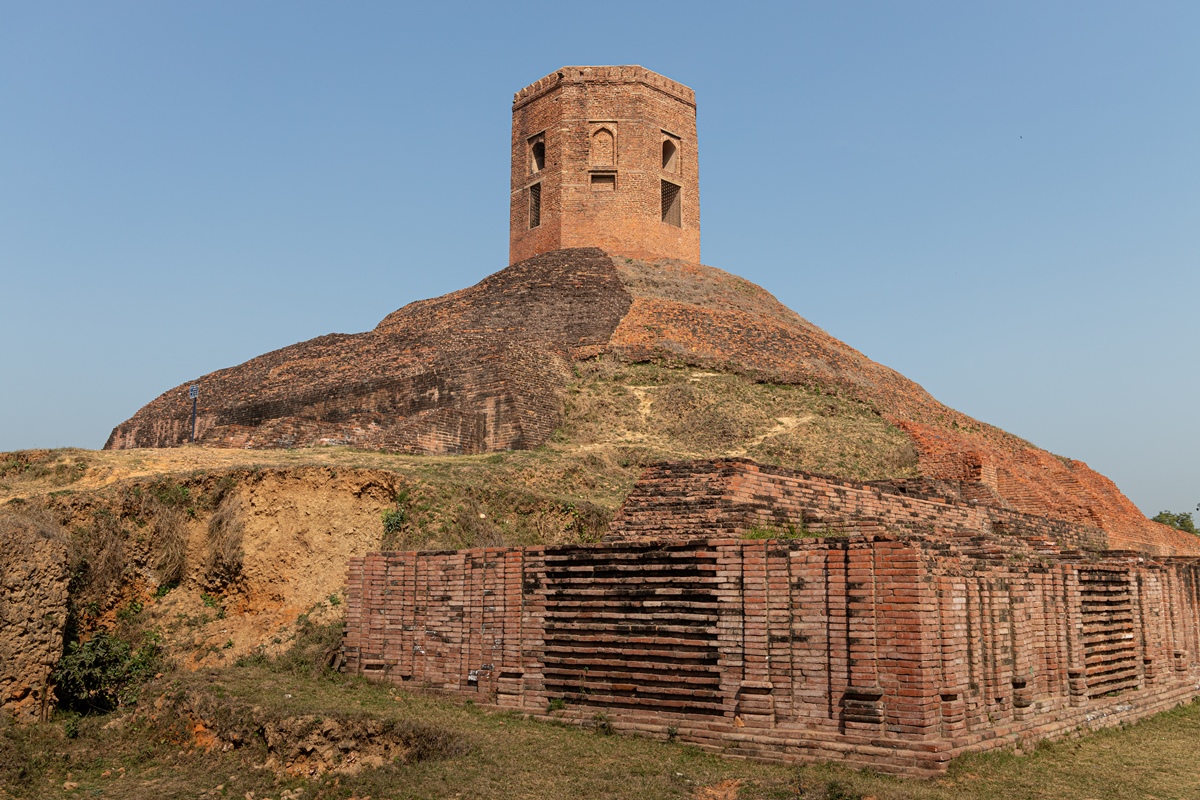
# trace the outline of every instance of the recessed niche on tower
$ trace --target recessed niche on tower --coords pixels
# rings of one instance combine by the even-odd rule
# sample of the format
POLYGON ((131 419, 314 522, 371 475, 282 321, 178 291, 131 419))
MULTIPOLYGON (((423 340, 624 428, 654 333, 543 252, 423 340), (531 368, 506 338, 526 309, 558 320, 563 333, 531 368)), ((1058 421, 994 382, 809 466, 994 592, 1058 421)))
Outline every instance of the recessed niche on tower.
POLYGON ((615 165, 615 138, 613 132, 606 127, 601 127, 592 134, 589 156, 589 164, 593 166, 600 166, 605 167, 615 165))
POLYGON ((534 183, 529 188, 529 228, 531 229, 539 227, 541 223, 541 183, 534 183))
POLYGON ((532 173, 540 173, 545 167, 545 144, 542 137, 538 137, 530 144, 530 164, 532 173))

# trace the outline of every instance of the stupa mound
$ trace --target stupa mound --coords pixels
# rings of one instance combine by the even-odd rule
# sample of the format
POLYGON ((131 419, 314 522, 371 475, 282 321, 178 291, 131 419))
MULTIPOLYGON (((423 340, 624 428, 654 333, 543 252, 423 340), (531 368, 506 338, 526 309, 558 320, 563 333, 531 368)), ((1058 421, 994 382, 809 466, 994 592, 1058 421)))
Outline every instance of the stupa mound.
MULTIPOLYGON (((1102 528, 1111 546, 1163 553, 1200 553, 1195 538, 1147 520, 1111 481, 1079 462, 1056 456, 941 404, 914 382, 877 363, 798 316, 760 287, 720 269, 673 260, 650 261, 610 256, 593 247, 547 252, 506 268, 470 288, 399 308, 368 333, 322 336, 202 377, 196 440, 211 447, 272 448, 334 444, 422 453, 472 453, 538 447, 550 438, 560 421, 561 395, 572 379, 572 363, 606 355, 628 361, 665 361, 711 370, 739 373, 761 382, 803 385, 864 403, 913 439, 924 488, 991 505, 1102 528)), ((191 407, 186 383, 163 394, 113 430, 107 448, 179 446, 189 440, 191 407)))

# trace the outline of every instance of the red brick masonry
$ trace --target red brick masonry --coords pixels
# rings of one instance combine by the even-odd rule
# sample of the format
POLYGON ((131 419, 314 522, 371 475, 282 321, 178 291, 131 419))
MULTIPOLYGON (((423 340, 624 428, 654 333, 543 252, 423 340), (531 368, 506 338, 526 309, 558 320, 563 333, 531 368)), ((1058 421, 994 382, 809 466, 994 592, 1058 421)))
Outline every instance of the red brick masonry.
POLYGON ((680 738, 727 754, 786 760, 836 759, 889 772, 929 775, 962 753, 1134 720, 1195 697, 1200 676, 1200 559, 1150 557, 1129 552, 1068 549, 1103 546, 1102 532, 941 496, 776 470, 737 460, 664 465, 650 469, 601 545, 372 554, 350 562, 345 647, 348 672, 455 692, 489 704, 590 723, 601 713, 618 729, 680 738), (764 524, 806 535, 790 541, 731 538, 751 529, 769 536, 764 524))

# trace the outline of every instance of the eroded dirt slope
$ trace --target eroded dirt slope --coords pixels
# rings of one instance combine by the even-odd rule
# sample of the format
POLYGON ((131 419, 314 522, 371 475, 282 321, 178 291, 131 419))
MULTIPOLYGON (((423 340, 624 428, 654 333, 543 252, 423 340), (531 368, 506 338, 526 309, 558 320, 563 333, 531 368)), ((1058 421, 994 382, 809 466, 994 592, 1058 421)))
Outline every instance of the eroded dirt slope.
POLYGON ((51 672, 62 652, 68 590, 67 535, 49 515, 35 513, 17 514, 0 512, 0 665, 0 709, 24 721, 44 718, 53 703, 47 692, 51 672))
POLYGON ((300 615, 335 613, 348 558, 379 548, 382 535, 380 513, 393 504, 401 476, 385 471, 312 468, 244 469, 118 482, 101 491, 59 493, 0 506, 0 516, 35 508, 58 519, 69 533, 70 568, 75 578, 70 606, 75 626, 85 630, 136 621, 161 632, 172 655, 189 667, 222 663, 264 645, 269 649, 283 645, 300 615))
POLYGON ((6 698, 37 703, 48 671, 61 654, 63 643, 99 629, 126 631, 133 640, 145 630, 159 633, 171 658, 187 667, 216 666, 257 651, 270 654, 288 646, 299 621, 318 623, 339 617, 348 559, 387 547, 446 547, 597 540, 638 465, 620 467, 591 455, 559 460, 546 453, 513 453, 513 458, 392 456, 331 448, 265 454, 192 447, 133 452, 41 451, 0 454, 0 525, 12 563, 5 568, 4 629, 20 640, 1 644, 29 654, 41 667, 5 661, 30 679, 0 676, 6 698), (29 520, 41 519, 47 526, 29 531, 29 520), (31 589, 52 591, 53 597, 32 596, 31 589))

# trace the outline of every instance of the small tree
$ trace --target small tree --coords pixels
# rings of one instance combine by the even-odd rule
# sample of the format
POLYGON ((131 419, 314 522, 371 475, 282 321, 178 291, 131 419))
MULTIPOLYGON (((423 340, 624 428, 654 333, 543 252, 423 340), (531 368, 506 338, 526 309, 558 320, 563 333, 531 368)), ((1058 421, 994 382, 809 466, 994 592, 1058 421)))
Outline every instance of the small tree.
POLYGON ((1163 511, 1152 518, 1155 521, 1185 532, 1193 534, 1200 534, 1196 527, 1190 512, 1185 512, 1175 513, 1168 511, 1163 511))

